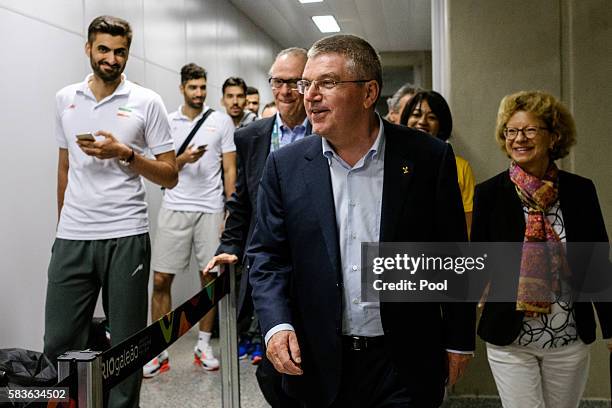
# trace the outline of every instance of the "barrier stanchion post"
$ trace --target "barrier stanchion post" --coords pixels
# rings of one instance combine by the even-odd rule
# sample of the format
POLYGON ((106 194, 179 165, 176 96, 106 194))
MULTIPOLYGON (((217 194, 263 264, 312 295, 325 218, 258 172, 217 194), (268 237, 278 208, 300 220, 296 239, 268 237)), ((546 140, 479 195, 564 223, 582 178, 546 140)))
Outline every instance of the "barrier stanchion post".
POLYGON ((139 331, 103 353, 89 350, 68 352, 58 357, 58 370, 59 384, 70 387, 70 407, 77 403, 78 408, 102 408, 105 394, 135 372, 142 370, 142 366, 180 338, 217 304, 219 304, 220 319, 222 369, 222 394, 223 407, 239 408, 239 381, 236 324, 235 271, 232 266, 227 273, 217 277, 198 293, 151 325, 139 331))
POLYGON ((236 282, 235 269, 234 265, 229 265, 226 269, 224 273, 229 273, 229 293, 219 301, 219 321, 220 339, 222 390, 222 408, 240 408, 240 385, 238 361, 237 330, 236 291, 235 292, 236 282))
POLYGON ((76 369, 78 385, 78 395, 77 399, 79 408, 103 408, 102 371, 100 357, 101 352, 86 350, 84 351, 72 351, 65 353, 58 358, 58 377, 60 381, 68 376, 76 369))
POLYGON ((57 373, 58 371, 58 382, 62 381, 66 378, 74 371, 76 371, 76 365, 74 361, 71 357, 72 352, 68 352, 59 356, 57 364, 58 364, 57 373))

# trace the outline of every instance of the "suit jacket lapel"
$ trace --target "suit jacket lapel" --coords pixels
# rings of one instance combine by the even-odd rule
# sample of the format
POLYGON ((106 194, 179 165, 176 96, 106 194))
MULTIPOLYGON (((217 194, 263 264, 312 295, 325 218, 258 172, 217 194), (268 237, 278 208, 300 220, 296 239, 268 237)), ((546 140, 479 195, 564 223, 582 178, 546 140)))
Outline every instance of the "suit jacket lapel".
POLYGON ((274 117, 271 118, 262 120, 262 122, 267 121, 267 123, 261 123, 261 125, 257 131, 253 136, 251 143, 253 143, 252 153, 250 159, 252 165, 262 170, 270 151, 271 139, 271 135, 274 123, 274 117))
POLYGON ((274 123, 274 117, 266 119, 261 119, 261 124, 257 123, 253 124, 253 126, 260 125, 257 130, 253 133, 252 138, 249 142, 251 147, 249 156, 244 166, 248 168, 248 186, 253 203, 256 203, 258 189, 262 173, 268 156, 270 151, 271 138, 271 134, 274 123))
POLYGON ((408 190, 414 169, 414 162, 409 159, 409 148, 399 144, 397 136, 388 122, 383 121, 384 125, 385 139, 385 147, 383 193, 381 211, 380 242, 390 242, 395 240, 396 230, 404 203, 409 193, 408 190))
POLYGON ((268 119, 263 119, 261 125, 255 135, 253 140, 254 146, 253 152, 255 157, 252 158, 257 159, 261 159, 262 154, 265 157, 263 162, 255 160, 256 163, 265 163, 265 159, 268 155, 270 151, 271 139, 271 133, 272 133, 275 120, 275 116, 268 119))
POLYGON ((313 136, 314 140, 308 147, 305 153, 305 162, 303 168, 304 179, 308 192, 308 196, 311 201, 311 206, 316 212, 320 227, 332 267, 336 268, 340 263, 338 241, 338 236, 335 211, 334 200, 328 161, 322 153, 321 139, 317 136, 313 136))

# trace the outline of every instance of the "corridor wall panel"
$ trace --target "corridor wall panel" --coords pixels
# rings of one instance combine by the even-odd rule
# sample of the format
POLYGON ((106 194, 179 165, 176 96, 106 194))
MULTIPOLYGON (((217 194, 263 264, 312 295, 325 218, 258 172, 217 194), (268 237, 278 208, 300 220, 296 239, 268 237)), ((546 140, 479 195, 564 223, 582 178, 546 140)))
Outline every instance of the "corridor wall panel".
POLYGON ((144 59, 134 56, 130 56, 129 61, 125 70, 124 73, 129 80, 136 83, 143 85, 147 83, 146 78, 145 65, 146 63, 144 59))
MULTIPOLYGON (((217 12, 218 6, 217 1, 210 1, 203 4, 201 13, 192 13, 188 11, 202 3, 198 0, 186 0, 185 7, 187 11, 186 18, 186 25, 187 61, 196 63, 202 66, 207 70, 208 76, 208 86, 215 85, 218 89, 224 80, 223 75, 223 67, 219 66, 217 46, 217 26, 218 16, 217 12)), ((215 95, 213 99, 209 99, 209 104, 214 99, 216 104, 221 95, 215 95)), ((209 91, 208 99, 212 96, 209 91)))
MULTIPOLYGON (((53 135, 55 93, 66 85, 82 81, 91 70, 89 61, 84 52, 87 26, 95 16, 107 14, 125 18, 132 26, 134 34, 130 55, 125 72, 129 79, 152 89, 161 95, 168 111, 176 110, 182 99, 178 89, 181 65, 192 61, 203 65, 209 72, 209 92, 207 103, 220 110, 220 85, 229 75, 248 76, 250 81, 261 85, 262 100, 271 100, 271 93, 266 81, 268 69, 280 47, 226 0, 44 0, 0 0, 0 24, 3 33, 10 33, 10 40, 0 42, 0 51, 6 58, 0 66, 2 85, 0 117, 4 155, 1 166, 0 187, 3 193, 0 203, 0 257, 2 264, 0 275, 0 348, 19 347, 42 351, 44 307, 48 264, 57 221, 56 202, 56 184, 58 148, 53 135), (242 44, 248 44, 249 52, 243 52, 242 44), (242 39, 240 35, 250 35, 249 39, 242 39)), ((173 297, 176 305, 193 295, 198 279, 195 269, 186 279, 178 279, 173 291, 173 297)), ((159 187, 146 182, 152 238, 154 234, 161 195, 159 187)))
POLYGON ((73 33, 0 7, 0 25, 5 33, 20 33, 0 42, 0 54, 8 58, 0 66, 2 82, 0 121, 2 125, 2 146, 3 150, 0 210, 0 257, 2 261, 0 293, 0 347, 18 346, 41 349, 46 272, 57 219, 56 206, 56 170, 58 150, 53 134, 55 92, 68 83, 84 80, 88 64, 84 54, 82 37, 73 33))
POLYGON ((144 16, 145 20, 144 31, 144 37, 145 55, 147 60, 172 70, 178 70, 186 62, 185 22, 184 0, 162 1, 158 1, 144 0, 144 16))
POLYGON ((573 106, 577 124, 578 142, 574 150, 573 164, 577 173, 595 180, 602 210, 606 216, 607 235, 612 236, 612 184, 610 180, 612 176, 612 145, 611 141, 612 131, 612 4, 607 0, 591 0, 587 2, 574 1, 569 18, 572 24, 573 34, 569 52, 572 64, 569 76, 573 106))
POLYGON ((561 68, 560 39, 560 9, 558 0, 543 0, 535 2, 529 0, 503 1, 462 0, 457 2, 449 2, 450 18, 450 76, 451 88, 450 103, 455 124, 451 141, 458 152, 469 160, 476 178, 480 182, 500 171, 506 164, 505 156, 499 149, 494 139, 494 132, 497 109, 502 96, 521 90, 534 89, 546 90, 559 97, 561 89, 560 76, 561 68))
MULTIPOLYGON (((0 7, 29 17, 72 32, 79 33, 83 32, 83 14, 84 10, 82 1, 66 0, 47 0, 43 1, 21 0, 0 0, 0 7)), ((16 32, 24 33, 25 26, 16 32)))

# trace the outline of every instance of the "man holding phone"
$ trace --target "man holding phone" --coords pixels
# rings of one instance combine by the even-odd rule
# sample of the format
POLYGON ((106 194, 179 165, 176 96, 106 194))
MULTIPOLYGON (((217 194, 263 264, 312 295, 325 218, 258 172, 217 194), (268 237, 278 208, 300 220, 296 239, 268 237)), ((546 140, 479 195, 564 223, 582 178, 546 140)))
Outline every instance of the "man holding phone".
MULTIPOLYGON (((147 325, 147 290, 149 278, 150 247, 147 207, 142 177, 171 189, 178 181, 174 150, 165 108, 159 95, 126 79, 122 73, 127 63, 132 34, 129 23, 117 17, 101 16, 94 19, 89 26, 85 50, 93 72, 83 82, 67 86, 57 93, 55 133, 59 148, 57 198, 59 219, 49 267, 45 312, 44 352, 53 360, 68 350, 81 350, 86 348, 93 312, 101 288, 104 309, 111 330, 111 344, 116 345, 147 325), (143 156, 145 148, 150 149, 156 159, 143 156)), ((136 372, 111 390, 108 405, 114 407, 138 407, 141 376, 136 372)))
MULTIPOLYGON (((214 254, 219 242, 219 236, 224 222, 224 195, 229 198, 233 192, 236 178, 236 157, 234 141, 234 126, 230 117, 205 105, 207 80, 206 70, 198 65, 191 63, 182 67, 180 90, 185 100, 177 111, 169 115, 171 129, 177 148, 186 144, 184 152, 178 152, 179 184, 172 190, 166 190, 159 214, 158 223, 153 249, 152 268, 155 272, 151 311, 152 320, 156 320, 171 311, 171 286, 175 275, 188 270, 193 249, 200 271, 214 254)), ((213 308, 199 323, 200 332, 198 342, 194 350, 195 362, 205 370, 218 370, 219 362, 215 357, 209 342, 216 312, 213 308)), ((152 377, 169 369, 169 353, 165 351, 145 365, 143 371, 144 377, 152 377)), ((200 276, 202 286, 209 280, 200 276)))

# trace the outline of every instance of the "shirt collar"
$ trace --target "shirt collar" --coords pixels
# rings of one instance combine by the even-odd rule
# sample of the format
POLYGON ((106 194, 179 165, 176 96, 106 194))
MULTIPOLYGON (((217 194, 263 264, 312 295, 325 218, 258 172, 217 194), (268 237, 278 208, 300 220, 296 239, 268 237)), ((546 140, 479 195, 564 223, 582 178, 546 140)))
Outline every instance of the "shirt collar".
MULTIPOLYGON (((126 95, 130 93, 131 89, 131 83, 127 80, 126 76, 122 72, 121 77, 121 81, 113 93, 104 99, 107 99, 119 95, 126 95)), ((80 85, 76 91, 95 99, 94 95, 89 86, 89 82, 94 74, 90 73, 80 85)))
MULTIPOLYGON (((384 153, 384 130, 383 121, 377 113, 377 115, 379 122, 379 131, 377 136, 374 142, 367 153, 363 157, 381 157, 381 154, 384 153)), ((333 156, 337 156, 331 145, 326 139, 327 138, 322 137, 322 144, 323 154, 330 160, 333 156)))
POLYGON ((208 105, 203 105, 203 107, 202 112, 198 115, 192 120, 190 118, 183 114, 182 109, 184 105, 182 104, 178 106, 177 112, 177 116, 173 119, 176 120, 181 120, 192 121, 194 122, 200 119, 210 108, 208 105))
POLYGON ((307 125, 308 121, 308 117, 306 117, 302 123, 298 125, 297 125, 292 129, 285 125, 281 118, 280 114, 278 111, 275 116, 276 116, 276 126, 282 131, 286 129, 292 131, 300 130, 298 129, 301 127, 305 129, 307 125))

